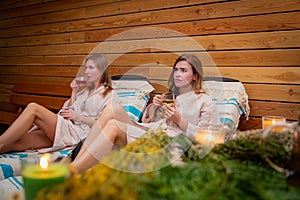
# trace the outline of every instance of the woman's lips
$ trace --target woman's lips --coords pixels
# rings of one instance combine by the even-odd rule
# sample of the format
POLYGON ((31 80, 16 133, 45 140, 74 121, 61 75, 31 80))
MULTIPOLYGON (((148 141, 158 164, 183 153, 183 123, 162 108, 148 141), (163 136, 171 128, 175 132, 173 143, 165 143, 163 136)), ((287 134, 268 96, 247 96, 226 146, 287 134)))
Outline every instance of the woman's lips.
POLYGON ((175 79, 175 82, 181 82, 181 79, 175 79))

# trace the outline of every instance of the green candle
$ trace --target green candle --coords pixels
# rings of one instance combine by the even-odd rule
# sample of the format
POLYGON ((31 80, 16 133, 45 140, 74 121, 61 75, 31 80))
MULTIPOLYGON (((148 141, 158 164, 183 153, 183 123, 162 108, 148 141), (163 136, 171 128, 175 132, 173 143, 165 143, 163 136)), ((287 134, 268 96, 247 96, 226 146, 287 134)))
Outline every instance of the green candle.
POLYGON ((32 200, 34 199, 41 188, 59 183, 64 181, 67 176, 69 175, 69 171, 67 165, 65 165, 57 163, 53 163, 48 166, 44 167, 37 164, 36 165, 30 164, 29 164, 23 168, 22 174, 24 185, 25 196, 26 200, 32 200))

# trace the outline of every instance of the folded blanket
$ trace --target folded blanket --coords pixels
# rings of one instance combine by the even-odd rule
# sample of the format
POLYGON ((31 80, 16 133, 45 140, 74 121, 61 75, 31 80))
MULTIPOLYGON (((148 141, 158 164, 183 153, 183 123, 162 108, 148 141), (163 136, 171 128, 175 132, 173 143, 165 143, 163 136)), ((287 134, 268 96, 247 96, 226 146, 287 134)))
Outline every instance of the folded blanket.
POLYGON ((22 177, 20 176, 16 176, 18 177, 11 177, 0 181, 0 199, 7 200, 13 200, 18 199, 16 200, 21 200, 25 199, 23 183, 22 177))
MULTIPOLYGON (((10 177, 16 176, 20 176, 21 174, 21 160, 25 158, 31 157, 32 159, 36 158, 36 162, 38 162, 38 158, 41 154, 39 152, 35 151, 26 151, 24 152, 20 152, 4 154, 0 155, 0 180, 6 179, 10 177)), ((69 155, 73 148, 74 147, 69 147, 62 150, 56 151, 51 153, 51 160, 55 160, 57 158, 61 156, 65 156, 69 155)))
POLYGON ((240 82, 231 82, 209 81, 204 81, 203 88, 216 104, 218 110, 220 115, 220 119, 227 131, 235 130, 238 128, 239 120, 241 115, 244 114, 247 120, 250 113, 250 108, 248 102, 248 96, 242 83, 240 82))

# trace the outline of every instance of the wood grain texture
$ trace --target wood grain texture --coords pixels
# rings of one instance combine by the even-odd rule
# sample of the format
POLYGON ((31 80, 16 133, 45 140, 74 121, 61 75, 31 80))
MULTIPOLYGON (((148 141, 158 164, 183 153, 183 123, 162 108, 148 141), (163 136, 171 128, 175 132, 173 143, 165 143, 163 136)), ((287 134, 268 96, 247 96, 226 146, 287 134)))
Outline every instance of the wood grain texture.
POLYGON ((104 4, 104 5, 111 2, 119 2, 123 0, 100 0, 102 1, 94 0, 83 1, 79 0, 71 0, 73 1, 67 0, 58 1, 56 0, 49 0, 49 2, 46 1, 34 0, 39 3, 27 3, 33 1, 29 1, 26 3, 22 3, 22 5, 21 6, 17 6, 12 2, 23 2, 17 0, 12 1, 8 0, 9 1, 3 2, 2 6, 4 3, 4 9, 8 9, 9 7, 9 12, 0 12, 0 19, 4 19, 20 17, 27 16, 35 15, 43 13, 50 13, 59 11, 64 10, 73 9, 77 9, 83 7, 90 6, 94 6, 100 4, 104 4), (9 6, 7 3, 5 2, 9 2, 9 6))
POLYGON ((2 0, 4 1, 0 1, 0 10, 4 10, 17 8, 20 9, 21 7, 30 6, 35 6, 39 4, 46 3, 53 1, 56 1, 54 0, 32 0, 28 1, 12 0, 2 0))
MULTIPOLYGON (((68 91, 70 83, 76 75, 86 56, 90 53, 100 52, 106 55, 110 64, 109 70, 112 75, 133 74, 147 76, 156 89, 153 93, 160 93, 167 90, 167 81, 175 59, 183 53, 192 53, 198 56, 203 63, 205 76, 221 76, 240 80, 244 85, 249 98, 249 103, 251 110, 249 121, 241 117, 240 129, 261 128, 261 117, 265 115, 278 115, 285 116, 288 120, 295 121, 299 117, 300 91, 300 11, 300 0, 275 0, 271 1, 251 0, 234 1, 230 0, 163 0, 159 1, 143 0, 120 0, 116 1, 108 0, 101 1, 95 0, 66 0, 58 1, 54 0, 12 1, 2 0, 0 4, 0 74, 0 111, 7 114, 6 120, 0 114, 0 121, 11 122, 17 110, 17 106, 11 102, 13 86, 21 82, 29 85, 20 89, 20 93, 23 89, 22 98, 27 101, 38 100, 38 96, 57 95, 64 98, 68 91), (36 90, 32 89, 32 82, 43 85, 52 84, 64 85, 59 88, 51 88, 43 93, 43 87, 36 86, 36 90), (39 93, 29 98, 29 93, 39 93)), ((40 103, 47 103, 45 99, 40 103)))
POLYGON ((12 94, 11 96, 11 100, 10 100, 12 104, 16 104, 18 105, 25 106, 32 102, 38 103, 39 104, 49 109, 58 110, 62 107, 63 104, 68 98, 59 97, 47 96, 32 95, 24 94, 12 94))
POLYGON ((256 117, 267 116, 282 116, 289 120, 297 120, 299 115, 300 115, 300 106, 299 102, 292 103, 284 102, 261 101, 252 100, 249 100, 249 104, 251 111, 251 116, 256 117))
POLYGON ((59 84, 39 83, 25 83, 27 82, 24 83, 16 84, 13 89, 13 93, 33 94, 48 96, 68 97, 72 96, 71 95, 71 87, 65 84, 59 84))
MULTIPOLYGON (((102 29, 102 31, 107 32, 103 29, 109 29, 116 28, 121 31, 128 30, 130 29, 125 27, 142 26, 140 25, 147 26, 159 25, 159 27, 178 31, 185 35, 206 34, 227 33, 250 32, 256 31, 291 30, 298 29, 300 25, 299 12, 290 12, 286 13, 281 13, 261 15, 224 18, 210 19, 205 20, 200 18, 195 19, 192 21, 188 20, 187 22, 177 22, 171 17, 167 17, 158 21, 162 17, 157 17, 158 19, 150 15, 144 15, 146 13, 128 14, 127 18, 120 16, 97 19, 76 20, 76 21, 53 23, 33 26, 12 28, 8 29, 4 32, 0 32, 0 38, 5 37, 15 37, 31 35, 39 35, 60 33, 69 32, 75 32, 102 29), (125 29, 119 29, 123 27, 125 29), (247 21, 247 23, 243 22, 247 21)), ((156 15, 162 16, 163 12, 156 15)))
POLYGON ((256 84, 244 84, 244 86, 250 98, 250 99, 255 100, 255 99, 260 100, 272 101, 291 102, 300 103, 300 85, 282 85, 256 84))
MULTIPOLYGON (((269 48, 291 48, 295 46, 300 46, 300 31, 285 31, 281 32, 275 32, 271 33, 267 32, 240 34, 228 34, 212 36, 177 37, 165 38, 157 38, 133 40, 126 40, 95 42, 84 43, 83 37, 79 37, 83 34, 78 34, 76 38, 69 38, 73 36, 68 36, 61 40, 61 42, 56 39, 59 35, 44 37, 46 41, 42 44, 37 46, 27 46, 27 44, 33 45, 35 41, 29 40, 26 42, 25 40, 18 40, 15 38, 4 39, 0 40, 0 44, 4 46, 17 45, 24 41, 21 47, 9 47, 0 52, 0 56, 23 56, 46 55, 55 55, 62 54, 66 55, 85 54, 96 50, 102 53, 123 53, 130 52, 151 53, 165 51, 171 51, 175 52, 182 51, 198 51, 205 50, 209 51, 232 50, 249 50, 254 49, 261 50, 269 48), (63 43, 65 44, 49 45, 51 42, 56 43, 63 43), (72 40, 78 43, 71 43, 72 40), (16 40, 10 43, 11 40, 16 40)), ((36 41, 42 42, 42 40, 40 39, 36 41)))
MULTIPOLYGON (((64 6, 58 10, 53 10, 53 12, 47 12, 47 8, 40 6, 42 8, 36 11, 41 14, 30 15, 25 18, 23 17, 19 17, 8 20, 4 20, 0 21, 0 27, 7 28, 27 26, 49 23, 55 23, 59 22, 79 20, 91 18, 104 17, 116 15, 125 15, 129 13, 134 13, 165 9, 163 8, 190 6, 211 3, 215 2, 219 2, 220 0, 193 1, 188 1, 181 0, 171 1, 167 0, 159 1, 155 1, 145 0, 141 2, 140 0, 122 1, 123 0, 115 1, 108 0, 104 1, 81 3, 81 6, 77 1, 77 5, 70 4, 66 4, 62 1, 54 3, 59 7, 64 6)), ((288 9, 285 5, 282 9, 288 9)), ((292 3, 289 5, 287 4, 290 8, 292 3)))
POLYGON ((0 124, 9 124, 13 123, 13 121, 17 118, 18 114, 13 112, 1 111, 0 112, 0 124))

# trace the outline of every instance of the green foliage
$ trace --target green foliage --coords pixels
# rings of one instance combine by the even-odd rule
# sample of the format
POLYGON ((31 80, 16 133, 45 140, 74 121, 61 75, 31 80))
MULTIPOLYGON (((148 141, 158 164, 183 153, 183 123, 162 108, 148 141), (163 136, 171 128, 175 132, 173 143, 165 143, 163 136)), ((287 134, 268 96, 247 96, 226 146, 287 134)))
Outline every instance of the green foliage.
POLYGON ((288 186, 283 175, 275 171, 263 160, 266 155, 275 162, 284 165, 287 163, 290 157, 290 152, 284 149, 285 142, 275 137, 270 137, 262 142, 259 136, 251 137, 239 137, 222 145, 217 146, 204 158, 200 159, 198 155, 201 145, 191 141, 182 135, 172 139, 167 136, 165 132, 160 130, 155 133, 151 132, 147 133, 147 137, 140 139, 135 142, 128 145, 124 148, 124 152, 133 152, 139 155, 131 154, 123 154, 122 151, 117 152, 113 152, 105 159, 111 168, 101 163, 82 174, 71 177, 63 183, 47 189, 40 193, 38 199, 138 199, 162 199, 170 199, 174 200, 179 199, 207 199, 228 200, 241 199, 245 200, 260 199, 266 200, 277 199, 296 199, 300 197, 300 189, 288 186), (186 150, 183 156, 184 165, 179 166, 170 164, 160 168, 161 164, 170 159, 171 151, 173 151, 171 143, 179 143, 182 148, 186 150), (113 167, 120 167, 120 165, 127 166, 131 166, 130 169, 147 169, 148 173, 129 173, 117 170, 113 167), (149 159, 147 152, 160 152, 149 159))

